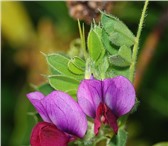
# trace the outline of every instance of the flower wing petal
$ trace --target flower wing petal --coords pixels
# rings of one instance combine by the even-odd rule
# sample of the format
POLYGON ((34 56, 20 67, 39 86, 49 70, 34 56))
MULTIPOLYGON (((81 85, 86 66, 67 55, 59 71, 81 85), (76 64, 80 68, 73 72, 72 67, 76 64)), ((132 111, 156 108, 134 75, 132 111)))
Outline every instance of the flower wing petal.
POLYGON ((123 115, 128 113, 132 108, 134 106, 135 102, 136 95, 135 94, 135 90, 131 82, 126 78, 122 76, 117 76, 117 77, 110 79, 105 79, 103 82, 103 93, 104 101, 106 104, 112 111, 115 115, 119 117, 123 115))
POLYGON ((67 94, 63 92, 59 91, 54 91, 52 92, 42 100, 42 103, 46 110, 48 115, 53 123, 60 129, 63 131, 68 133, 79 137, 83 137, 87 129, 87 122, 86 117, 82 110, 75 100, 67 94))
POLYGON ((41 101, 45 96, 40 92, 35 91, 37 92, 32 92, 26 95, 29 100, 33 105, 36 109, 42 118, 45 122, 51 122, 51 120, 50 120, 46 111, 41 103, 41 101))
POLYGON ((40 122, 33 128, 30 141, 31 146, 67 146, 70 139, 65 133, 61 131, 54 125, 50 123, 44 122, 40 122))
POLYGON ((102 90, 101 81, 93 79, 86 79, 88 80, 84 80, 80 83, 77 94, 78 100, 78 102, 82 109, 85 113, 87 115, 93 118, 95 118, 96 114, 96 110, 98 107, 98 106, 102 100, 102 90))

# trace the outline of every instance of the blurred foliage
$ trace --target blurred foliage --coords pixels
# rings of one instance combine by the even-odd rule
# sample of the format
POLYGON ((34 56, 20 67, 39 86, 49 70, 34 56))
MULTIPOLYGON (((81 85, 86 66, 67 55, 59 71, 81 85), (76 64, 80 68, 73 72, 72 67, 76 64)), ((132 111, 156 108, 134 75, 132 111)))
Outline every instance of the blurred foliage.
MULTIPOLYGON (((2 79, 2 83, 1 92, 2 102, 1 106, 2 110, 2 146, 10 146, 29 145, 29 139, 32 128, 36 122, 33 117, 27 114, 29 112, 33 112, 35 111, 25 96, 29 91, 33 91, 29 84, 32 83, 36 85, 41 83, 46 79, 40 75, 43 74, 47 74, 47 68, 45 58, 40 52, 40 51, 45 53, 62 51, 65 52, 70 48, 70 42, 79 36, 77 22, 70 17, 68 13, 68 9, 65 2, 42 2, 38 1, 26 2, 8 2, 2 1, 2 21, 1 25, 2 33, 1 43, 2 79)), ((149 65, 146 69, 143 79, 137 92, 137 96, 140 101, 140 105, 137 111, 129 117, 128 124, 128 146, 149 146, 162 141, 168 141, 168 70, 167 61, 168 49, 168 27, 166 27, 155 50, 155 53, 149 65)), ((130 30, 136 33, 141 12, 143 6, 143 2, 128 2, 115 2, 112 11, 112 13, 118 17, 128 25, 130 30)), ((150 2, 148 10, 148 13, 140 41, 140 54, 141 52, 145 41, 153 30, 162 15, 168 7, 168 2, 164 1, 160 2, 150 2)), ((89 25, 86 24, 86 34, 89 29, 89 25)))
POLYGON ((162 143, 158 143, 152 146, 167 146, 168 144, 168 142, 160 142, 162 143))

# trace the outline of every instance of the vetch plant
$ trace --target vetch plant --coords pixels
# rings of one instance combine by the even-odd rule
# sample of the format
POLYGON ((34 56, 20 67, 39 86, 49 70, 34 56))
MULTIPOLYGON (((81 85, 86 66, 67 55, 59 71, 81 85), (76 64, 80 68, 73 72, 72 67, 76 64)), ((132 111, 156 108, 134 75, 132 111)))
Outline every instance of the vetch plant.
POLYGON ((85 113, 87 115, 93 118, 94 118, 94 133, 98 135, 98 130, 101 126, 101 122, 106 123, 108 123, 113 129, 116 134, 117 134, 118 130, 117 119, 123 115, 127 114, 132 108, 134 106, 135 102, 135 91, 133 86, 129 80, 122 76, 117 76, 117 77, 110 79, 106 79, 102 81, 93 79, 83 80, 79 86, 79 88, 77 94, 79 104, 85 113))
POLYGON ((138 101, 136 98, 135 90, 132 84, 134 75, 138 49, 139 39, 141 32, 146 10, 148 4, 148 0, 145 3, 136 38, 134 35, 122 21, 111 15, 101 12, 101 20, 99 24, 93 23, 91 26, 87 39, 85 37, 84 25, 81 26, 80 22, 78 21, 80 37, 80 41, 74 41, 68 54, 44 54, 46 58, 49 68, 51 74, 46 76, 48 81, 35 89, 39 91, 28 93, 27 97, 34 106, 43 120, 36 124, 32 131, 30 142, 32 146, 57 146, 78 145, 95 146, 101 142, 107 146, 125 146, 127 139, 127 133, 125 129, 126 120, 130 111, 136 111, 138 101), (79 47, 73 46, 74 42, 77 42, 79 47), (73 51, 80 48, 81 50, 77 51, 73 51))

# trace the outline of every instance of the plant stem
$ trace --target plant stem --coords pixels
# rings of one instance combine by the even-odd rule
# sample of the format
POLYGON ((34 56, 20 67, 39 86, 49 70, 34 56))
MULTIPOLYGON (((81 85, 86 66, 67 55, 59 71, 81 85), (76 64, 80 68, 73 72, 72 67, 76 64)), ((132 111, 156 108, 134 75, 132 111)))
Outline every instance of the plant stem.
POLYGON ((85 32, 84 25, 83 23, 82 28, 79 20, 78 18, 78 25, 80 37, 83 51, 85 60, 87 60, 88 55, 87 57, 87 54, 86 47, 85 36, 85 32))
POLYGON ((135 68, 137 57, 138 50, 139 46, 139 40, 141 33, 143 25, 146 12, 148 4, 149 1, 147 0, 145 2, 141 16, 141 19, 140 20, 138 29, 136 38, 135 39, 135 43, 133 49, 132 59, 132 63, 130 67, 130 75, 129 79, 133 82, 134 76, 135 68))

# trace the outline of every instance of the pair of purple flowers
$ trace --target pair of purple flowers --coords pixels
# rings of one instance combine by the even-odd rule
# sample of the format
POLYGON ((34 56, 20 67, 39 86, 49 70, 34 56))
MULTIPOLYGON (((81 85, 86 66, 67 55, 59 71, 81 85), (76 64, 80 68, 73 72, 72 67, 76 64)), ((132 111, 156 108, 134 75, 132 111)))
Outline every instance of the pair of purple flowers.
POLYGON ((45 97, 42 93, 38 92, 34 92, 27 94, 28 99, 29 99, 45 122, 39 122, 33 129, 30 142, 32 146, 66 146, 69 142, 74 140, 78 138, 82 138, 85 134, 87 130, 87 122, 86 115, 94 119, 94 133, 97 134, 102 123, 109 124, 116 134, 118 130, 117 119, 123 115, 127 114, 131 110, 135 103, 135 91, 133 86, 130 81, 126 78, 122 76, 118 76, 111 79, 100 80, 92 79, 86 79, 81 82, 78 89, 77 95, 78 99, 78 103, 67 94, 63 92, 59 91, 54 91, 45 97))

